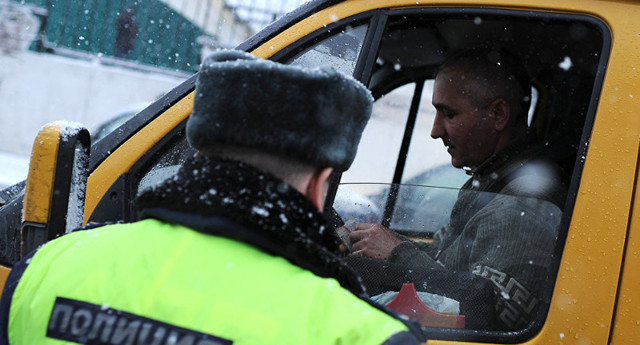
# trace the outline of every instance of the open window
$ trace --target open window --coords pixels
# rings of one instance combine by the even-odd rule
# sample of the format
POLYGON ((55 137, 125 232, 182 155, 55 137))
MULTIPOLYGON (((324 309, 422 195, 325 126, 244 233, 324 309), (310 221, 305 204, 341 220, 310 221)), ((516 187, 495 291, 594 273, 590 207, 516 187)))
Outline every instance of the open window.
MULTIPOLYGON (((489 222, 485 229, 500 228, 500 222, 518 222, 519 216, 528 219, 529 232, 541 236, 534 239, 515 236, 504 245, 522 256, 509 267, 497 267, 487 263, 435 269, 406 260, 398 262, 346 257, 363 277, 369 292, 376 299, 387 302, 388 293, 398 292, 404 283, 413 283, 418 292, 451 299, 457 307, 455 312, 466 316, 465 328, 473 331, 442 329, 454 326, 427 322, 424 329, 432 338, 474 341, 521 341, 531 337, 543 326, 576 195, 608 53, 610 38, 606 26, 592 17, 536 12, 470 8, 419 8, 372 12, 368 33, 352 74, 369 86, 376 100, 372 117, 364 132, 354 165, 340 177, 332 206, 344 221, 380 223, 424 249, 425 254, 437 259, 439 254, 427 244, 439 230, 455 221, 452 211, 456 202, 465 196, 485 200, 491 205, 508 204, 520 209, 483 219, 470 215, 465 223, 489 222), (429 137, 436 111, 432 105, 433 82, 439 67, 452 52, 487 44, 503 47, 518 56, 524 64, 532 80, 532 94, 527 124, 541 148, 539 155, 553 164, 567 192, 565 197, 546 200, 535 197, 473 191, 473 183, 463 169, 454 168, 443 142, 429 137), (528 254, 531 260, 520 260, 528 254)), ((500 256, 500 247, 485 254, 500 256)))

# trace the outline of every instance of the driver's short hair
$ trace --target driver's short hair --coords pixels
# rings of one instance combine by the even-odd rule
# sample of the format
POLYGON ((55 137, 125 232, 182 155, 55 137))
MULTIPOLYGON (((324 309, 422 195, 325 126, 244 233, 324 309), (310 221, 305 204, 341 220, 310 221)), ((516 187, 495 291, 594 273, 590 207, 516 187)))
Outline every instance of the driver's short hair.
POLYGON ((531 79, 520 58, 513 53, 501 47, 485 46, 481 46, 457 52, 448 57, 438 70, 438 73, 454 68, 458 68, 464 71, 466 80, 479 86, 482 91, 480 95, 471 95, 477 106, 483 106, 499 97, 505 99, 516 116, 515 121, 522 121, 526 124, 527 115, 531 102, 531 79))

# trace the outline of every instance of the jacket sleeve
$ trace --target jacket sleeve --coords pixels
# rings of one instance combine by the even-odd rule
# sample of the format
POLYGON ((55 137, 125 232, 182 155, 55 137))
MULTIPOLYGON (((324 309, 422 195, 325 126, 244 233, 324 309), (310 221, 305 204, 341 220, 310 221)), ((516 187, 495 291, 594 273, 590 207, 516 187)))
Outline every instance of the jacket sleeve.
POLYGON ((443 265, 434 259, 435 253, 433 243, 423 243, 412 241, 407 239, 395 247, 390 254, 388 260, 395 263, 421 267, 426 268, 431 268, 442 269, 443 265))
POLYGON ((36 251, 33 251, 14 265, 5 283, 0 302, 0 345, 9 345, 8 332, 9 315, 10 311, 11 303, 14 293, 19 282, 28 265, 36 251))

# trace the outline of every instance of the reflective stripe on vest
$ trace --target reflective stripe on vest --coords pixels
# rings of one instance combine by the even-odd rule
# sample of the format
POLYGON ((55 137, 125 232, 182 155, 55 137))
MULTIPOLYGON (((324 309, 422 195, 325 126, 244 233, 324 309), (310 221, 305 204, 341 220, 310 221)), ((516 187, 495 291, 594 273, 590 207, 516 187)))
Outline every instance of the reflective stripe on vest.
POLYGON ((395 333, 406 330, 405 325, 364 302, 344 289, 333 279, 320 278, 280 257, 270 255, 251 246, 230 239, 203 234, 184 227, 149 219, 131 224, 121 224, 68 234, 44 246, 36 253, 16 288, 10 309, 9 338, 12 345, 61 344, 59 333, 70 332, 76 344, 78 339, 94 342, 100 335, 109 343, 117 343, 113 338, 120 323, 119 344, 169 344, 200 345, 196 337, 179 339, 168 335, 174 327, 222 341, 226 339, 238 344, 331 344, 339 341, 343 344, 379 344, 395 333), (98 309, 128 316, 111 320, 116 325, 106 329, 106 321, 96 322, 98 315, 111 315, 98 309), (154 343, 150 335, 161 326, 167 336, 158 337, 154 343), (48 327, 57 332, 58 336, 45 337, 48 327), (66 315, 56 315, 55 304, 58 312, 66 310, 66 315))

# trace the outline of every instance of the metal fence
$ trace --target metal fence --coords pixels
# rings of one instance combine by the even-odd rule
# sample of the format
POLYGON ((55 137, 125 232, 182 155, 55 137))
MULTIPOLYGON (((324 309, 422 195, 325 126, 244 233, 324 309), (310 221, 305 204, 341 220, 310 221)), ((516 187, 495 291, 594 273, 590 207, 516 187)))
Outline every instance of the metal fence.
POLYGON ((105 57, 113 63, 130 64, 159 67, 172 71, 192 73, 200 65, 202 48, 232 47, 238 44, 269 23, 293 8, 301 4, 303 0, 280 0, 272 2, 268 0, 83 0, 11 0, 18 5, 30 7, 41 23, 39 39, 34 42, 31 49, 45 52, 70 55, 87 54, 91 56, 105 57))

